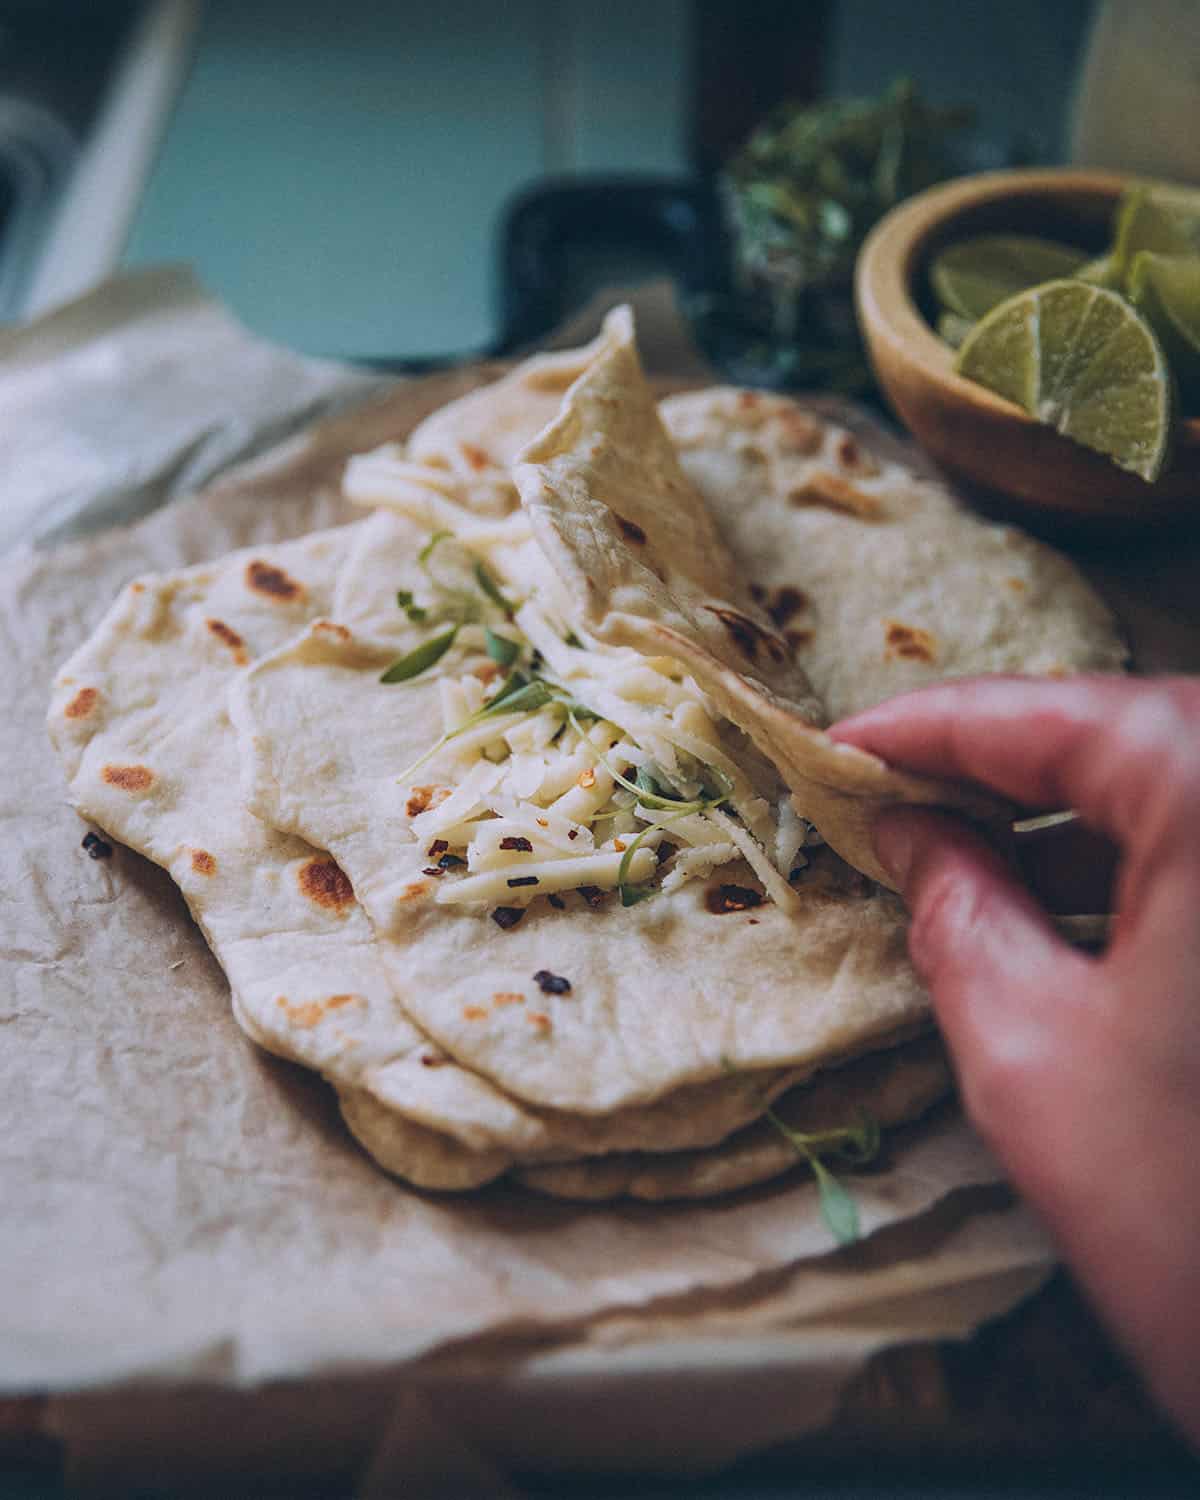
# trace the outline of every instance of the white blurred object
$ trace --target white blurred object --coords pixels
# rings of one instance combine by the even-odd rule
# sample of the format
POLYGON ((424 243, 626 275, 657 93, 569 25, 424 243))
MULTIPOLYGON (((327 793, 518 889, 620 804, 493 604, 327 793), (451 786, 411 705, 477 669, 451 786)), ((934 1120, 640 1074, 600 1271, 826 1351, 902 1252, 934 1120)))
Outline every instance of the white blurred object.
POLYGON ((1096 10, 1077 86, 1070 146, 1071 160, 1080 165, 1103 167, 1182 182, 1200 183, 1200 4, 1195 0, 1103 0, 1096 10))

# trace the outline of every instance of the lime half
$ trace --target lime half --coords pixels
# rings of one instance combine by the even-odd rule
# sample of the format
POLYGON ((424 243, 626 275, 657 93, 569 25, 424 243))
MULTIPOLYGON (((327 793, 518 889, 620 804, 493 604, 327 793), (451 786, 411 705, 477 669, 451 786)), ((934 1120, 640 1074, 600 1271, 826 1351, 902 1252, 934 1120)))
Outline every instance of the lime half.
POLYGON ((1174 413, 1172 379, 1161 344, 1145 319, 1119 293, 1076 280, 1056 280, 1020 293, 993 309, 972 331, 957 354, 957 371, 1015 402, 1035 418, 1150 482, 1161 474, 1170 453, 1174 413))
POLYGON ((1043 282, 1074 275, 1089 259, 1084 253, 1060 243, 1034 237, 1010 235, 986 235, 960 241, 941 251, 930 265, 930 281, 943 309, 973 322, 1016 293, 1043 282))

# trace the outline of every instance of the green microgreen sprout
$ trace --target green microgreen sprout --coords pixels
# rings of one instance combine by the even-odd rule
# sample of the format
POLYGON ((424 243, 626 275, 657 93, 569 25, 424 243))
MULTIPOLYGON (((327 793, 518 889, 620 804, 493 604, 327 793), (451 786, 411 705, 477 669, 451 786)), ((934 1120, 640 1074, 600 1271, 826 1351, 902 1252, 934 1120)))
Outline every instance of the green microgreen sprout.
POLYGON ((381 683, 390 684, 411 680, 426 671, 440 660, 452 646, 457 636, 459 626, 456 624, 449 629, 436 636, 430 638, 393 663, 380 677, 381 683))
POLYGON ((767 1108, 765 1117, 811 1168, 818 1186, 821 1216, 839 1246, 853 1243, 860 1237, 861 1231, 858 1209, 851 1194, 825 1163, 823 1157, 832 1155, 854 1166, 865 1165, 877 1155, 880 1145, 880 1131, 877 1122, 863 1111, 855 1124, 832 1128, 818 1132, 801 1132, 787 1125, 772 1108, 767 1108))
POLYGON ((398 606, 403 610, 410 621, 416 623, 422 623, 428 616, 428 609, 415 604, 412 592, 405 590, 399 590, 396 597, 398 606))
MULTIPOLYGON (((788 1125, 771 1106, 764 1108, 764 1117, 810 1167, 818 1188, 821 1216, 834 1239, 840 1245, 849 1245, 861 1237, 861 1226, 857 1206, 848 1190, 829 1168, 824 1158, 832 1155, 852 1166, 866 1165, 878 1155, 881 1143, 881 1132, 877 1121, 864 1110, 859 1110, 859 1118, 854 1124, 834 1127, 818 1132, 803 1132, 788 1125)), ((722 1065, 727 1074, 734 1075, 740 1071, 727 1057, 721 1057, 722 1065)))
POLYGON ((500 609, 507 618, 511 619, 515 612, 514 606, 503 594, 489 571, 481 561, 475 560, 473 567, 473 573, 478 586, 488 599, 500 609))
POLYGON ((519 655, 521 648, 517 642, 495 632, 489 627, 485 626, 485 645, 489 657, 500 666, 506 668, 512 665, 519 655))

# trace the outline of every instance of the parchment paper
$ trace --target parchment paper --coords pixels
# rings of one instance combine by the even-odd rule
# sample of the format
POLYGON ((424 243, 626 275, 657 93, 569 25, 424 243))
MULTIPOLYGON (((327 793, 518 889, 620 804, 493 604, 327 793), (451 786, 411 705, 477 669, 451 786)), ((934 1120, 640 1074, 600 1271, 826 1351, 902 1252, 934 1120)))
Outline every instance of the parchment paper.
MULTIPOLYGON (((119 1471, 132 1429, 175 1433, 163 1450, 219 1466, 257 1435, 271 1454, 310 1452, 325 1412, 336 1427, 337 1391, 374 1390, 353 1420, 371 1493, 385 1493, 389 1476, 484 1446, 495 1462, 645 1457, 666 1465, 723 1461, 746 1446, 801 1432, 830 1413, 843 1380, 870 1352, 899 1340, 964 1333, 1032 1289, 1050 1266, 1048 1245, 1022 1209, 963 1210, 953 1233, 928 1227, 963 1188, 997 1179, 995 1165, 952 1109, 897 1134, 884 1162, 853 1179, 865 1229, 888 1234, 832 1258, 812 1185, 801 1176, 712 1205, 570 1207, 501 1187, 463 1199, 422 1196, 386 1178, 352 1145, 321 1082, 256 1051, 234 1027, 223 980, 166 876, 119 847, 110 861, 89 860, 42 727, 49 677, 129 577, 345 519, 335 486, 345 454, 406 432, 421 415, 482 377, 465 371, 388 389, 325 366, 324 406, 365 394, 367 403, 135 525, 49 552, 20 548, 0 566, 4 879, 0 886, 0 1270, 0 1385, 11 1392, 60 1391, 52 1421, 99 1475, 119 1471), (198 1407, 255 1400, 286 1413, 272 1428, 217 1421, 206 1444, 180 1445, 198 1407), (715 1432, 704 1414, 715 1392, 723 1392, 731 1413, 715 1432), (300 1381, 238 1396, 219 1390, 300 1381), (661 1386, 677 1392, 673 1408, 650 1394, 661 1386)), ((18 359, 0 358, 0 419, 33 414, 60 492, 90 524, 89 492, 108 514, 142 506, 140 444, 161 444, 164 412, 188 431, 217 431, 236 391, 246 453, 258 447, 256 413, 277 432, 308 411, 312 393, 283 351, 269 351, 258 386, 241 387, 243 353, 264 347, 199 310, 192 294, 178 323, 147 280, 137 290, 131 324, 104 293, 21 338, 18 359), (111 433, 76 412, 76 376, 111 370, 110 402, 146 390, 146 321, 154 325, 155 406, 111 433), (203 367, 213 407, 185 372, 203 367)), ((30 463, 7 481, 1 517, 29 516, 47 491, 30 463)), ((1197 661, 1195 621, 1178 618, 1163 636, 1166 659, 1197 661)), ((181 465, 158 449, 155 472, 184 472, 181 465)))

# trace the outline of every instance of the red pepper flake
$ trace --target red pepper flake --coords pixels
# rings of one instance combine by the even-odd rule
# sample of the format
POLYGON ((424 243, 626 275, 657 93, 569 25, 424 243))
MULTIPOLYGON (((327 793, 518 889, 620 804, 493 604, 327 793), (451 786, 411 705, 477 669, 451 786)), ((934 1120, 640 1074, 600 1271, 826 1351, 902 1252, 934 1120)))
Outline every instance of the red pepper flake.
POLYGON ((668 840, 664 840, 659 843, 656 850, 657 864, 660 866, 674 856, 678 851, 678 845, 668 840))
POLYGON ((447 841, 442 839, 435 839, 427 849, 427 857, 433 858, 443 853, 448 850, 449 846, 447 841))
POLYGON ((712 914, 723 914, 755 908, 762 904, 764 896, 755 889, 729 884, 708 889, 706 896, 706 907, 712 914))
POLYGON ((422 869, 422 874, 436 878, 441 878, 445 873, 442 868, 434 867, 426 867, 422 869))
POLYGON ((437 806, 450 795, 449 789, 432 786, 411 787, 410 795, 406 803, 406 812, 409 817, 414 817, 425 811, 437 806))
POLYGON ((523 836, 507 836, 500 841, 499 848, 504 851, 532 852, 532 845, 530 840, 523 836))
POLYGON ((590 908, 597 909, 603 906, 607 893, 600 888, 592 885, 578 886, 578 891, 590 908))
POLYGON ((539 884, 539 878, 535 876, 510 877, 506 881, 506 885, 510 888, 515 888, 533 886, 539 884))
POLYGON ((550 893, 547 897, 549 904, 553 907, 560 910, 565 909, 566 904, 563 898, 555 893, 550 893))
POLYGON ((101 860, 111 858, 114 846, 94 832, 88 832, 81 841, 81 846, 89 855, 92 859, 101 860))
POLYGON ((626 851, 626 845, 620 838, 614 837, 613 842, 613 846, 616 851, 622 853, 626 851))
POLYGON ((491 918, 501 929, 508 930, 516 926, 521 920, 525 914, 525 909, 504 906, 500 906, 491 911, 491 918))
POLYGON ((533 976, 534 981, 544 993, 558 995, 570 993, 572 988, 571 983, 564 977, 555 974, 547 970, 539 970, 533 976))
POLYGON ((548 828, 549 826, 548 820, 538 818, 535 820, 539 827, 548 828))
POLYGON ((439 1068, 446 1064, 447 1059, 433 1054, 422 1054, 420 1058, 421 1065, 427 1068, 439 1068))
POLYGON ((578 775, 577 783, 580 788, 586 790, 594 787, 596 779, 594 770, 591 768, 587 768, 578 775))
POLYGON ((573 829, 568 830, 567 836, 569 840, 575 840, 578 836, 578 829, 571 828, 573 829))

